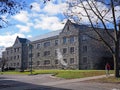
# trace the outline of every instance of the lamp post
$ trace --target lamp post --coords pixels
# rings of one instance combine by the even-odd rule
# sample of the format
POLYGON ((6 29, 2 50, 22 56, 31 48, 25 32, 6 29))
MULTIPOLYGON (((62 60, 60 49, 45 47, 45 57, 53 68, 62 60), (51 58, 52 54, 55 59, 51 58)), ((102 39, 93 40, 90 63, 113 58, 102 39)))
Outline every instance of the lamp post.
POLYGON ((33 48, 32 44, 29 44, 29 48, 31 52, 30 55, 31 59, 30 64, 30 73, 32 76, 32 48, 33 48))

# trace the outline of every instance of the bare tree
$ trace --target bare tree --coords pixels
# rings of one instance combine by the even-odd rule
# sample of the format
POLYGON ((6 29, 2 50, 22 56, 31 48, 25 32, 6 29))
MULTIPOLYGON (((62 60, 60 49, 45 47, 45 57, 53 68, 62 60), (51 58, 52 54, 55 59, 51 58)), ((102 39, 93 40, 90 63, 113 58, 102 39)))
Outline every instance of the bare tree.
POLYGON ((69 0, 67 1, 68 5, 68 9, 66 13, 65 11, 66 16, 68 16, 68 18, 79 24, 85 24, 90 25, 99 38, 99 40, 103 42, 105 44, 112 54, 114 62, 115 77, 120 77, 120 68, 119 49, 120 43, 119 45, 120 33, 120 5, 120 1, 118 0, 69 0), (101 28, 99 27, 103 28, 105 33, 109 39, 109 40, 105 38, 104 37, 97 29, 98 27, 101 28), (110 29, 112 26, 112 34, 110 30, 110 29), (109 41, 113 42, 113 44, 109 43, 109 41))
POLYGON ((2 59, 0 63, 1 63, 1 71, 4 72, 4 69, 7 62, 7 59, 3 58, 2 59))
POLYGON ((0 29, 8 26, 9 25, 8 18, 9 17, 12 15, 16 14, 17 13, 21 10, 26 6, 25 2, 21 0, 0 0, 0 29))

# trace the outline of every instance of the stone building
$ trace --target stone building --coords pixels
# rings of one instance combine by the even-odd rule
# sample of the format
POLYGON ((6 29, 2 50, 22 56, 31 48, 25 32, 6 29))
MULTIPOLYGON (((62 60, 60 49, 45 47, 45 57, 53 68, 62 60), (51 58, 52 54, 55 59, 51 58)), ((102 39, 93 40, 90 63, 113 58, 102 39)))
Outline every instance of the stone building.
MULTIPOLYGON (((80 25, 73 23, 72 22, 68 20, 63 29, 61 30, 56 31, 48 33, 44 35, 38 36, 30 39, 30 42, 29 40, 17 37, 15 42, 13 46, 8 48, 7 47, 5 52, 3 52, 3 57, 4 57, 8 60, 7 62, 7 66, 10 67, 20 68, 24 68, 26 69, 31 67, 31 63, 32 65, 32 67, 36 69, 59 69, 63 68, 70 69, 101 69, 99 64, 102 63, 104 57, 108 57, 111 56, 110 54, 104 45, 99 43, 102 43, 97 40, 98 39, 99 39, 94 31, 89 27, 85 25, 80 25)), ((100 29, 101 30, 98 29, 103 35, 104 36, 104 30, 100 29)))
POLYGON ((28 54, 28 48, 27 47, 29 46, 27 46, 29 42, 30 41, 24 38, 21 38, 17 37, 15 41, 15 42, 12 47, 5 48, 7 49, 2 53, 2 57, 5 61, 6 59, 6 67, 12 67, 17 69, 21 69, 22 70, 27 68, 28 54))

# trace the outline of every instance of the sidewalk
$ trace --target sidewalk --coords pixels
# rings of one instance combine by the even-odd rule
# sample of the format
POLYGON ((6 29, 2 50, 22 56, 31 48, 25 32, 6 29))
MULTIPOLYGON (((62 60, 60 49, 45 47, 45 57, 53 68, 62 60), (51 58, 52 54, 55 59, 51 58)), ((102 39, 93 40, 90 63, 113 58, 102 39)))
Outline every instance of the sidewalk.
MULTIPOLYGON (((54 85, 63 84, 69 83, 78 82, 89 80, 103 78, 107 76, 105 75, 100 75, 102 76, 98 76, 88 77, 76 79, 64 80, 54 82, 42 83, 41 85, 54 86, 54 85)), ((110 76, 114 76, 114 74, 110 74, 110 76)))

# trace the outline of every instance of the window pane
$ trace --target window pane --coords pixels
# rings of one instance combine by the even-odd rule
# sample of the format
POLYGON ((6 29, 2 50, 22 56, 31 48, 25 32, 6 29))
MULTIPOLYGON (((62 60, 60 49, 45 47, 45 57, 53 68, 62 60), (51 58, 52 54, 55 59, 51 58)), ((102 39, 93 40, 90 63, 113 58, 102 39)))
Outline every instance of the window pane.
POLYGON ((63 48, 63 54, 67 53, 67 48, 63 48))
POLYGON ((44 63, 44 65, 46 65, 50 64, 50 60, 45 60, 44 63))
POLYGON ((70 53, 74 53, 74 47, 70 47, 70 53))
POLYGON ((74 58, 70 58, 70 64, 74 63, 74 58))
POLYGON ((64 45, 67 41, 66 37, 63 37, 63 43, 64 45))
POLYGON ((70 39, 70 43, 74 43, 74 36, 71 36, 70 39))
POLYGON ((58 40, 55 40, 55 46, 58 45, 58 40))
POLYGON ((50 42, 45 42, 44 45, 44 47, 46 47, 50 46, 50 42))
POLYGON ((87 52, 87 46, 83 46, 83 52, 87 52))

